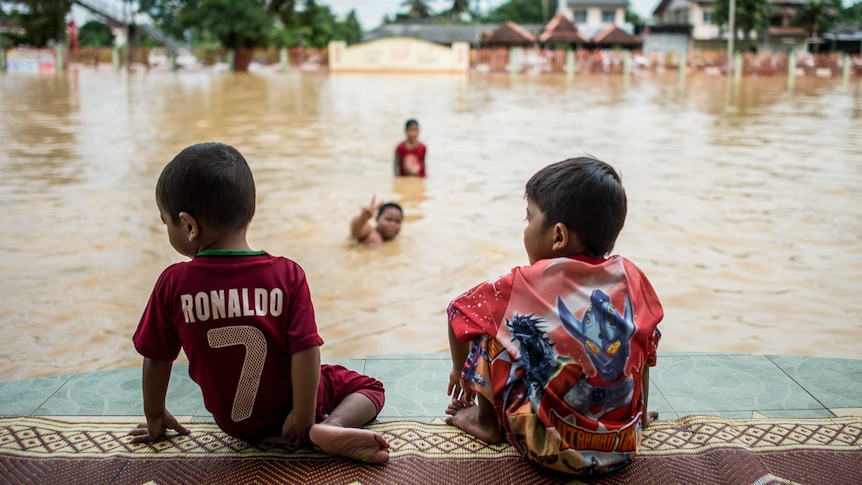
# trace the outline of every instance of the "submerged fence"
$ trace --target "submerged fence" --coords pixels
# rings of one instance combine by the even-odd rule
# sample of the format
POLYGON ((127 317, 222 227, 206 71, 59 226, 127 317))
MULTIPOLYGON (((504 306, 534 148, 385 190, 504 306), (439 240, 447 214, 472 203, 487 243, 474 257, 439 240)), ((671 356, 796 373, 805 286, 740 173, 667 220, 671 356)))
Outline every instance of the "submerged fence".
MULTIPOLYGON (((571 51, 536 49, 480 49, 471 52, 471 69, 480 72, 498 72, 548 74, 624 74, 631 71, 654 72, 683 69, 689 72, 704 72, 708 74, 727 74, 728 62, 726 54, 721 52, 690 52, 683 56, 676 52, 607 50, 583 50, 571 51)), ((743 76, 799 75, 835 76, 846 73, 858 76, 862 75, 862 55, 850 56, 839 53, 813 54, 806 53, 798 54, 760 54, 746 53, 738 55, 738 65, 743 76)))
MULTIPOLYGON (((577 50, 573 51, 541 49, 499 48, 495 49, 472 49, 470 55, 470 71, 478 73, 495 73, 619 75, 633 73, 659 73, 674 69, 682 73, 701 72, 708 74, 727 74, 729 65, 726 53, 718 51, 678 53, 674 52, 609 50, 577 50)), ((731 62, 742 76, 862 76, 862 55, 794 53, 756 54, 739 54, 731 62)), ((130 52, 125 49, 99 48, 82 48, 75 51, 58 51, 58 55, 70 62, 82 65, 97 66, 101 64, 125 65, 129 63, 141 65, 147 68, 164 66, 174 62, 181 68, 214 66, 219 63, 228 64, 231 58, 231 52, 223 49, 198 49, 182 53, 170 60, 164 48, 133 48, 130 52)), ((274 49, 256 49, 252 56, 252 65, 309 71, 326 70, 328 66, 328 49, 310 48, 274 49)))

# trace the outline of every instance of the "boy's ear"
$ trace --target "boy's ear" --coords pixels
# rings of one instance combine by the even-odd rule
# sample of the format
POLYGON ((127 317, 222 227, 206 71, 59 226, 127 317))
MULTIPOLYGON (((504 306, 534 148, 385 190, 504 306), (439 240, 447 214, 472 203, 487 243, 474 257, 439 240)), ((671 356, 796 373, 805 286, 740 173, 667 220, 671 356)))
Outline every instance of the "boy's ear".
POLYGON ((186 233, 189 242, 193 241, 200 236, 200 226, 196 220, 193 216, 186 212, 180 212, 179 215, 180 225, 186 233))
POLYGON ((573 252, 573 254, 580 254, 585 250, 577 234, 573 231, 568 229, 566 225, 562 223, 556 223, 553 228, 552 233, 553 237, 552 250, 557 251, 573 252))
POLYGON ((552 248, 553 251, 560 251, 564 249, 568 246, 570 236, 570 232, 565 224, 558 222, 553 226, 552 235, 553 239, 552 248))

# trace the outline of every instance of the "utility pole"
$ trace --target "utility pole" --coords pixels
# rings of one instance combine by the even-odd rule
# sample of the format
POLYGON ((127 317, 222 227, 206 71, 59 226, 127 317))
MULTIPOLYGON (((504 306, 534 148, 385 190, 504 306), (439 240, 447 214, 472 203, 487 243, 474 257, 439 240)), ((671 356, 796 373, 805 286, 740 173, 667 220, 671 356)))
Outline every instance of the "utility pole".
POLYGON ((729 78, 733 70, 733 61, 734 63, 733 55, 735 36, 735 0, 730 0, 729 15, 729 35, 727 49, 727 74, 729 78))

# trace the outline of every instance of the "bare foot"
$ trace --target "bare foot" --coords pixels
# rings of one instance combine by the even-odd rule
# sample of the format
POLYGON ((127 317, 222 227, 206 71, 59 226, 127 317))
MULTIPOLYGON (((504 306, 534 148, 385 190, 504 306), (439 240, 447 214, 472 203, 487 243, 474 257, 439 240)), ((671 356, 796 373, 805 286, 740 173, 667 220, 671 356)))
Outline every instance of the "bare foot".
POLYGON ((446 413, 450 415, 445 421, 446 423, 457 427, 488 443, 497 443, 502 441, 503 437, 495 415, 489 417, 483 416, 479 405, 468 406, 466 407, 454 401, 446 408, 446 413))
POLYGON ((375 463, 379 464, 386 463, 389 459, 389 444, 381 434, 368 430, 356 428, 346 428, 334 425, 314 424, 309 431, 310 440, 325 452, 334 455, 341 456, 368 463, 375 463))

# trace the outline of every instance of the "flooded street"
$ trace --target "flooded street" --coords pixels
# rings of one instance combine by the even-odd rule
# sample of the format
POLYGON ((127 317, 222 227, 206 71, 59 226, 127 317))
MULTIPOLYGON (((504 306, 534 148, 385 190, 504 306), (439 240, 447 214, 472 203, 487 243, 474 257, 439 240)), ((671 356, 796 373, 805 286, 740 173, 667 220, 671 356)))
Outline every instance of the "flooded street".
POLYGON ((364 357, 369 354, 447 352, 446 305, 465 289, 527 263, 522 241, 525 180, 545 164, 588 153, 620 169, 629 199, 628 220, 615 249, 643 268, 665 306, 661 351, 728 352, 862 358, 862 80, 823 79, 747 78, 735 87, 722 77, 693 74, 683 86, 675 76, 565 76, 316 74, 312 73, 118 72, 108 68, 76 68, 63 75, 0 74, 0 225, 6 230, 0 248, 0 381, 141 365, 130 339, 158 275, 168 264, 185 259, 171 249, 154 200, 154 186, 161 169, 182 148, 201 141, 221 141, 237 147, 250 163, 258 186, 257 213, 248 233, 251 246, 293 259, 306 269, 326 359, 364 357), (348 241, 349 221, 373 195, 403 204, 406 222, 398 239, 373 252, 348 241), (409 117, 418 118, 428 151, 428 179, 392 179, 392 152, 409 117))

